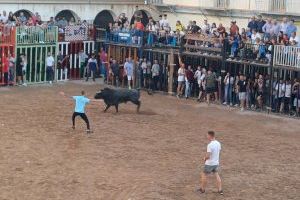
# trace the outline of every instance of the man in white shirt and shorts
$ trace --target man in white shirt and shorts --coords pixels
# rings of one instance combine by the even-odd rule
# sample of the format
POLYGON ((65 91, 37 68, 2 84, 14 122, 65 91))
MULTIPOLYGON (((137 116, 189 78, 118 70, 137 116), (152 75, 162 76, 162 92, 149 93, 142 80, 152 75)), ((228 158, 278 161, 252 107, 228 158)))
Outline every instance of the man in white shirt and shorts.
POLYGON ((205 193, 205 190, 207 182, 207 176, 212 173, 215 175, 217 183, 218 191, 219 195, 223 195, 221 178, 220 177, 218 172, 219 166, 219 159, 221 148, 221 144, 215 138, 215 133, 212 131, 208 131, 207 136, 207 137, 210 142, 207 146, 207 150, 206 154, 204 158, 205 163, 204 170, 201 175, 201 182, 199 191, 202 193, 205 193))

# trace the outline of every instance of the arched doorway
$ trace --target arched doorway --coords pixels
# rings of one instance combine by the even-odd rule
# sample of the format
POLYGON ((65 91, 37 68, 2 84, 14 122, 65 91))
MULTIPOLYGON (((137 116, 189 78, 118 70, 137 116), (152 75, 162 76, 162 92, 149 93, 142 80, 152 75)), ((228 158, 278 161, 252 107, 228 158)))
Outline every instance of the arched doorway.
POLYGON ((142 10, 139 10, 135 11, 135 12, 131 19, 130 24, 134 24, 134 22, 136 18, 140 18, 142 23, 143 23, 144 27, 145 26, 148 24, 150 15, 146 12, 148 11, 142 10))
POLYGON ((94 21, 94 25, 98 28, 104 28, 108 27, 109 22, 110 23, 113 23, 114 21, 114 13, 112 11, 108 10, 104 10, 100 12, 99 12, 95 18, 94 21))
POLYGON ((23 9, 21 10, 19 10, 14 13, 15 16, 18 17, 20 16, 20 13, 23 13, 26 18, 28 19, 28 18, 33 16, 34 15, 31 11, 23 9))
POLYGON ((70 10, 63 10, 59 12, 55 17, 55 19, 59 19, 64 18, 69 22, 72 20, 70 19, 74 19, 74 22, 79 22, 77 21, 81 19, 79 17, 74 11, 70 10))

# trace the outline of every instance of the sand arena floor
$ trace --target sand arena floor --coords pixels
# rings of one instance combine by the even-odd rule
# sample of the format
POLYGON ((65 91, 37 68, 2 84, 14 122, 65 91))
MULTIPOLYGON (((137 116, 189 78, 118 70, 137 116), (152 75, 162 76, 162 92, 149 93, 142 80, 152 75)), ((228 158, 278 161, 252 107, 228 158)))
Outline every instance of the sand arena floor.
POLYGON ((173 97, 159 95, 149 96, 142 92, 142 105, 140 114, 136 114, 134 105, 129 103, 121 105, 119 115, 112 108, 107 114, 102 112, 104 105, 100 102, 89 105, 87 111, 94 133, 89 137, 84 133, 85 127, 83 122, 78 119, 75 131, 71 129, 70 117, 73 110, 73 102, 63 99, 58 93, 63 90, 70 95, 76 95, 84 88, 87 92, 88 96, 92 96, 102 86, 91 84, 68 83, 51 86, 38 86, 6 88, 0 88, 0 200, 43 200, 48 199, 75 200, 148 200, 152 199, 171 200, 195 200, 202 199, 213 200, 217 199, 236 200, 276 200, 299 199, 300 183, 300 121, 261 114, 231 110, 224 107, 213 105, 209 107, 189 100, 179 100, 173 97), (218 140, 222 143, 223 150, 221 156, 221 174, 224 186, 224 197, 216 194, 214 179, 210 179, 206 195, 195 192, 199 185, 199 174, 202 169, 202 160, 207 145, 206 134, 208 130, 216 131, 218 140))

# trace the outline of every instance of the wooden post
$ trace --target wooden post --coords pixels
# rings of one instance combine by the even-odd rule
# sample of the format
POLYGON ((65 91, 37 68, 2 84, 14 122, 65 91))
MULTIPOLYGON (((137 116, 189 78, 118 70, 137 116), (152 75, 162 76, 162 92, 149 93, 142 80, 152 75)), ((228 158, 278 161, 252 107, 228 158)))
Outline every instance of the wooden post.
POLYGON ((174 58, 174 52, 172 49, 170 55, 168 58, 169 69, 168 82, 168 92, 169 94, 173 94, 173 85, 174 65, 175 67, 174 58))
POLYGON ((134 48, 134 56, 133 61, 134 59, 134 63, 133 67, 134 65, 133 79, 133 88, 135 88, 136 84, 136 70, 137 72, 136 68, 138 67, 137 64, 137 48, 134 48))

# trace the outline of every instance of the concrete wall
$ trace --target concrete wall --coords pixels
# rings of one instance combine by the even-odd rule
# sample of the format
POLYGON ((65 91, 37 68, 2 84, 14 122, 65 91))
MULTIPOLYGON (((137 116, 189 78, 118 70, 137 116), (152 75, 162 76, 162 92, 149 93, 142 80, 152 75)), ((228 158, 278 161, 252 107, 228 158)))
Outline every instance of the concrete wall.
POLYGON ((151 7, 144 5, 144 1, 137 0, 131 1, 123 1, 118 0, 118 2, 114 4, 110 2, 116 2, 116 0, 108 1, 110 0, 102 1, 98 1, 92 0, 88 3, 84 1, 76 0, 72 0, 65 1, 67 0, 58 1, 60 0, 44 1, 39 0, 34 2, 41 2, 39 3, 31 3, 34 1, 13 1, 15 0, 8 1, 0 0, 0 11, 4 10, 8 12, 10 11, 15 12, 19 10, 27 10, 33 13, 38 12, 41 16, 43 20, 48 20, 51 16, 55 16, 58 13, 63 10, 71 10, 75 12, 81 19, 90 20, 94 20, 97 14, 103 10, 109 10, 113 12, 117 16, 122 13, 125 13, 128 18, 132 17, 135 11, 137 5, 139 10, 144 10, 148 13, 150 13, 156 17, 158 16, 158 12, 154 10, 151 7), (48 3, 52 1, 54 3, 48 3))

